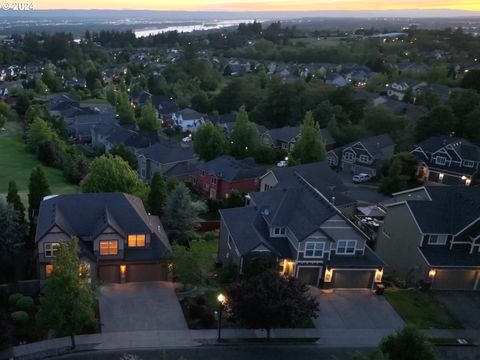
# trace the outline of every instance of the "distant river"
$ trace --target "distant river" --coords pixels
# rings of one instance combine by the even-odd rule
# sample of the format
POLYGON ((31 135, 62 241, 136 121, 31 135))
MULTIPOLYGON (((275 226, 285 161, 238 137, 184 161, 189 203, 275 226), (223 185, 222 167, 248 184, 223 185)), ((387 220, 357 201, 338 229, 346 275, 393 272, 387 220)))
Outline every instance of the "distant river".
POLYGON ((248 20, 228 20, 216 21, 204 22, 200 24, 190 25, 184 25, 168 26, 161 28, 147 28, 136 30, 134 31, 137 38, 140 37, 144 37, 172 31, 176 31, 180 33, 185 32, 201 31, 206 30, 219 29, 232 26, 236 26, 242 23, 251 23, 255 20, 250 19, 248 20))

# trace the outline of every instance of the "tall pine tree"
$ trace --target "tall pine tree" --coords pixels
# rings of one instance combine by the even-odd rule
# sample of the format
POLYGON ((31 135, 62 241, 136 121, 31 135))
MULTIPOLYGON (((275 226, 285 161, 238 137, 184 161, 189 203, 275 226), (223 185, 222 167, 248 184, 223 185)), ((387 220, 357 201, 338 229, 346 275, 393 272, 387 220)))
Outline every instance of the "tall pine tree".
POLYGON ((166 204, 167 196, 167 188, 165 180, 160 172, 155 172, 155 173, 151 181, 150 190, 148 198, 148 207, 151 214, 158 216, 162 216, 164 208, 166 204))
POLYGON ((25 207, 21 200, 20 195, 19 197, 17 185, 15 181, 10 181, 8 185, 8 187, 7 202, 13 206, 14 210, 18 212, 20 221, 25 223, 25 207))
POLYGON ((38 166, 32 170, 30 177, 29 185, 28 204, 29 205, 28 212, 28 217, 30 221, 38 214, 39 207, 41 202, 44 197, 51 194, 49 183, 45 173, 41 167, 38 166))
POLYGON ((325 158, 326 152, 325 147, 321 139, 320 128, 318 123, 313 119, 312 112, 308 111, 306 114, 300 129, 300 139, 295 144, 292 155, 295 162, 302 164, 305 164, 323 160, 325 158))

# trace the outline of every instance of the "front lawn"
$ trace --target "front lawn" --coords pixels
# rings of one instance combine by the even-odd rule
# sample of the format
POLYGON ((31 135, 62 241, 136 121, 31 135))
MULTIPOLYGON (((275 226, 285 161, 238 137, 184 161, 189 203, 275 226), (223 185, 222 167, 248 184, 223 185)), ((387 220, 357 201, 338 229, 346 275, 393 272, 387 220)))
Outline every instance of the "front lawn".
POLYGON ((191 250, 197 254, 199 263, 201 269, 203 274, 208 274, 214 269, 215 261, 215 257, 218 251, 218 245, 219 231, 210 231, 212 232, 196 233, 195 237, 190 243, 191 250))
MULTIPOLYGON (((33 154, 28 153, 23 142, 16 123, 7 123, 7 133, 0 134, 0 195, 6 195, 8 188, 8 182, 12 180, 16 181, 22 200, 27 203, 28 184, 30 173, 34 167, 40 164, 33 154)), ((75 193, 79 191, 78 186, 72 185, 66 181, 61 170, 47 167, 43 167, 48 178, 52 193, 57 194, 75 193)))
POLYGON ((415 290, 410 290, 388 289, 385 293, 386 298, 407 324, 415 326, 422 329, 434 328, 443 329, 458 329, 462 328, 461 323, 454 318, 447 309, 428 292, 423 292, 415 290))

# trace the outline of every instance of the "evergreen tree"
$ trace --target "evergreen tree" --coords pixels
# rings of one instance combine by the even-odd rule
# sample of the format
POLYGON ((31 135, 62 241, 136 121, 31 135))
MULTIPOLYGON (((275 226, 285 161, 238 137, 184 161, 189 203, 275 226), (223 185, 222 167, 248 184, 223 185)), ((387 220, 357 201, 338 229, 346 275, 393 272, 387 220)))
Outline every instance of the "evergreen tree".
POLYGON ((239 158, 244 158, 254 153, 259 144, 259 136, 258 131, 254 123, 249 120, 248 114, 245 109, 245 106, 242 106, 237 114, 235 123, 233 131, 231 135, 231 153, 234 157, 239 158))
POLYGON ((19 218, 23 224, 25 221, 25 207, 21 200, 20 195, 19 197, 17 185, 15 181, 10 181, 8 185, 8 187, 7 202, 13 206, 14 210, 18 212, 19 216, 19 218))
POLYGON ((118 115, 120 124, 136 124, 135 116, 135 112, 133 107, 131 104, 127 93, 122 92, 117 95, 117 104, 116 108, 118 115))
POLYGON ((37 317, 38 322, 41 327, 47 331, 53 330, 55 337, 70 336, 72 349, 75 349, 75 335, 80 333, 87 326, 91 326, 96 323, 95 314, 95 294, 89 281, 90 277, 88 267, 80 262, 78 255, 78 248, 77 239, 73 239, 69 241, 60 243, 56 256, 53 270, 44 290, 44 295, 41 301, 41 307, 37 317))
POLYGON ((326 153, 325 147, 321 139, 320 128, 317 122, 313 118, 312 114, 310 111, 306 113, 303 123, 300 128, 300 139, 295 144, 292 155, 295 162, 302 164, 305 164, 324 160, 326 153))
POLYGON ((28 204, 29 205, 28 212, 28 217, 31 223, 33 218, 33 217, 37 215, 39 210, 40 204, 44 197, 51 194, 49 183, 45 173, 41 167, 38 166, 32 170, 30 177, 29 185, 28 204))
POLYGON ((148 206, 150 213, 159 217, 163 215, 163 211, 166 204, 168 194, 167 191, 167 186, 165 180, 160 172, 155 172, 155 173, 151 181, 150 190, 148 198, 148 206))
POLYGON ((158 132, 160 124, 151 101, 149 98, 142 109, 142 114, 141 118, 138 123, 139 128, 145 131, 156 133, 158 132))

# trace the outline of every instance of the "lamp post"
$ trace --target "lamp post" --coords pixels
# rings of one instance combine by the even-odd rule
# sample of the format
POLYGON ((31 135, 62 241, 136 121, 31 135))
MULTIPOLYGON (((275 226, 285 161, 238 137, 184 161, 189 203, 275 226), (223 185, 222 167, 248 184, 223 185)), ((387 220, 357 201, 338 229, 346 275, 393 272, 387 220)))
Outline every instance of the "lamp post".
POLYGON ((217 299, 220 304, 219 316, 218 323, 218 334, 217 341, 220 342, 221 342, 221 328, 222 316, 223 308, 226 298, 222 293, 220 293, 217 298, 217 299))

